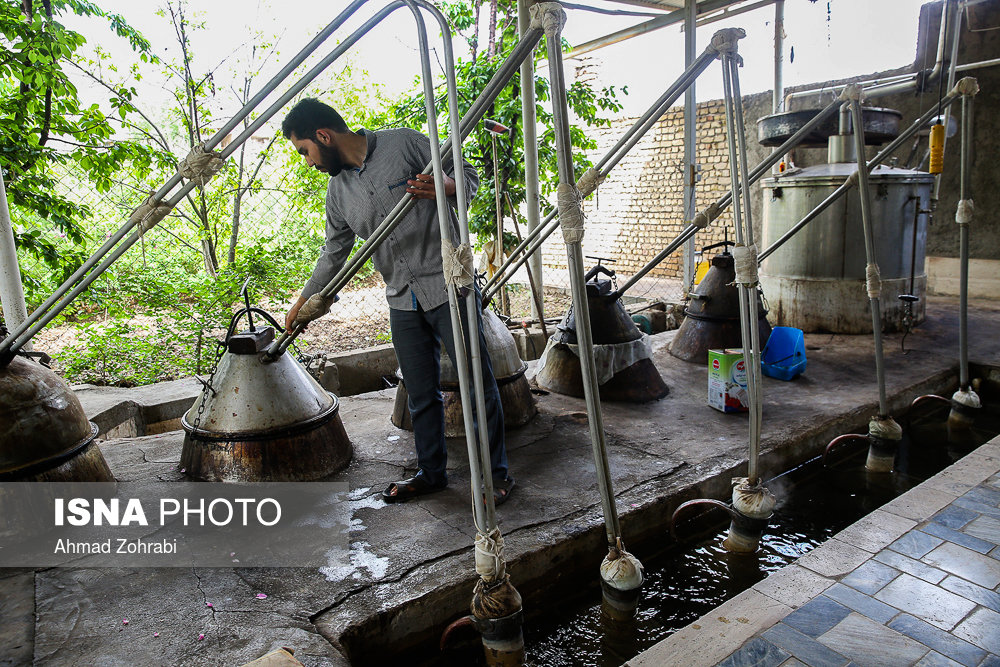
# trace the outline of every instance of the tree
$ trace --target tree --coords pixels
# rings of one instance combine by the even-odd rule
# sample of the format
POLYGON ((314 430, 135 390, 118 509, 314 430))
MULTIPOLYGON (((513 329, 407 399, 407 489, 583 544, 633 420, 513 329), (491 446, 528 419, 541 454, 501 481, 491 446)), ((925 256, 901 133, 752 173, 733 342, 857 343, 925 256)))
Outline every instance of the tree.
MULTIPOLYGON (((517 4, 511 0, 491 0, 488 5, 473 0, 441 3, 455 34, 465 40, 470 56, 456 62, 460 112, 464 114, 503 61, 517 44, 517 4), (487 42, 485 50, 480 49, 479 34, 486 32, 487 42)), ((525 184, 520 79, 515 76, 499 95, 485 117, 512 129, 501 142, 497 155, 497 169, 501 186, 500 212, 516 219, 518 209, 525 201, 525 184)), ((478 166, 480 177, 479 192, 471 204, 469 218, 470 230, 479 235, 481 241, 495 237, 497 211, 492 138, 484 125, 479 124, 464 145, 464 157, 478 166)), ((549 82, 544 76, 535 75, 536 111, 538 123, 544 130, 539 133, 539 173, 543 197, 554 191, 558 181, 553 119, 547 103, 550 99, 549 82)), ((568 86, 567 95, 570 110, 587 126, 604 126, 610 123, 600 112, 619 112, 618 91, 613 86, 596 91, 587 83, 577 81, 568 86)), ((370 122, 389 126, 407 125, 419 130, 427 121, 422 93, 417 93, 394 103, 385 114, 376 114, 370 122)), ((594 148, 597 144, 575 125, 570 129, 576 177, 591 165, 582 152, 594 148)), ((504 247, 510 250, 517 242, 510 231, 504 234, 504 247)), ((437 100, 438 109, 446 109, 445 92, 441 87, 437 100)), ((535 51, 536 63, 544 58, 544 46, 535 51)), ((446 131, 447 124, 441 120, 439 127, 446 131)))
MULTIPOLYGON (((147 166, 153 159, 151 152, 136 142, 115 140, 112 120, 98 104, 83 105, 65 69, 86 41, 83 35, 65 27, 58 18, 66 14, 104 18, 144 61, 151 60, 148 41, 119 15, 109 14, 88 0, 0 0, 0 145, 6 184, 15 222, 43 221, 78 245, 85 237, 84 221, 90 216, 89 208, 58 194, 55 187, 59 172, 71 168, 83 173, 93 187, 105 193, 111 186, 113 174, 126 162, 147 166)), ((27 231, 15 230, 15 243, 67 277, 79 265, 83 253, 62 249, 46 238, 35 224, 27 231)), ((135 90, 126 87, 113 91, 108 112, 125 117, 131 110, 130 100, 135 90)), ((29 291, 37 281, 26 275, 29 291)))

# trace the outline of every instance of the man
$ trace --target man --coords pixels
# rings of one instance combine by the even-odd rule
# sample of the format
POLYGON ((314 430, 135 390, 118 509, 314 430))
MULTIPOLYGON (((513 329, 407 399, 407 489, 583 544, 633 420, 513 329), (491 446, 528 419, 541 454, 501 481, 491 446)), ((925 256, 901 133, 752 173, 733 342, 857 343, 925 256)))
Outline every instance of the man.
MULTIPOLYGON (((439 387, 441 342, 452 358, 456 360, 447 293, 442 268, 441 243, 433 176, 420 173, 430 161, 429 138, 411 129, 351 132, 340 115, 331 107, 315 99, 302 99, 283 120, 282 131, 309 165, 330 175, 326 199, 326 241, 311 277, 285 319, 289 329, 304 301, 324 287, 347 261, 356 237, 368 238, 407 191, 417 200, 413 208, 373 254, 373 262, 385 281, 393 343, 407 389, 419 469, 414 477, 391 483, 382 493, 385 502, 400 502, 442 489, 447 485, 443 402, 439 387)), ((503 503, 509 496, 515 484, 507 469, 502 409, 480 321, 479 334, 495 503, 503 503)), ((467 162, 463 165, 467 202, 474 196, 479 180, 474 168, 467 162)), ((454 178, 444 175, 445 193, 453 209, 456 205, 454 178)), ((453 243, 459 243, 456 215, 449 208, 453 243)), ((466 320, 464 298, 461 303, 463 324, 466 320)))

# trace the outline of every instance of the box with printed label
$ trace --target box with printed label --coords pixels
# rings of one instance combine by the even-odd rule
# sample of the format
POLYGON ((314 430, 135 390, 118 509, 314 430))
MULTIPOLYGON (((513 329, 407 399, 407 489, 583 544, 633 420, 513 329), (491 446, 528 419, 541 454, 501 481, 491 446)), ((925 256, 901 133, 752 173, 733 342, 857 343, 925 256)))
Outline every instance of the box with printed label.
POLYGON ((709 349, 708 354, 708 403, 711 407, 727 413, 742 412, 748 411, 749 406, 746 368, 742 349, 709 349))

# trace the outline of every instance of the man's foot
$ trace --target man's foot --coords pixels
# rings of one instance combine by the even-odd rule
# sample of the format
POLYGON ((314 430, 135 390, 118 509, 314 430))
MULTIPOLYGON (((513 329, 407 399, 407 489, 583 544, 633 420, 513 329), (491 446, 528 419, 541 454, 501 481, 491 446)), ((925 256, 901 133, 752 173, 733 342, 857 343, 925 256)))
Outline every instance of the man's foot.
POLYGON ((503 480, 498 480, 494 479, 493 484, 494 494, 494 505, 498 506, 502 504, 508 499, 514 488, 516 483, 513 477, 509 475, 503 480))
POLYGON ((414 477, 391 483, 382 493, 383 501, 387 503, 400 503, 422 495, 426 495, 447 488, 447 482, 434 484, 428 481, 426 477, 421 470, 414 477))

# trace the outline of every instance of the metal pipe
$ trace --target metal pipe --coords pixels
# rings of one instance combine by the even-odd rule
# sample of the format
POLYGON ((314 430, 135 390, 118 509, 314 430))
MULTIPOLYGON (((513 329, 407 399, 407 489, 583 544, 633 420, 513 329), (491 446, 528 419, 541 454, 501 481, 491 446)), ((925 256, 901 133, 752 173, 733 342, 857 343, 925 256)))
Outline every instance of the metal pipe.
MULTIPOLYGON (((749 430, 749 456, 748 479, 750 486, 757 486, 760 480, 758 469, 762 414, 760 349, 759 330, 754 285, 739 285, 742 301, 746 301, 742 333, 745 360, 747 368, 748 391, 750 399, 749 430)), ((744 210, 745 246, 755 248, 749 178, 747 170, 747 155, 745 135, 745 123, 738 71, 738 63, 735 57, 728 57, 723 60, 724 67, 728 63, 733 92, 732 101, 735 114, 735 134, 739 160, 739 181, 742 185, 741 194, 744 210)))
MULTIPOLYGON (((760 253, 758 260, 763 261, 799 231, 824 211, 853 185, 852 180, 848 179, 783 235, 760 253)), ((911 137, 932 117, 938 113, 937 107, 932 107, 927 111, 896 138, 881 150, 877 155, 867 162, 867 170, 872 170, 888 158, 894 151, 911 137)), ((959 95, 953 90, 943 98, 942 105, 951 105, 959 95)), ((831 104, 839 106, 841 101, 837 100, 831 104)))
MULTIPOLYGON (((564 56, 567 59, 574 58, 604 47, 684 21, 686 13, 686 9, 678 9, 663 16, 604 36, 575 47, 564 56)), ((731 4, 732 0, 702 0, 697 6, 702 14, 722 9, 731 4)))
MULTIPOLYGON (((951 52, 949 62, 947 89, 950 90, 954 87, 962 22, 964 14, 955 4, 956 10, 952 18, 953 24, 953 32, 951 42, 951 52)), ((938 200, 943 175, 939 172, 935 177, 933 197, 934 203, 938 200)), ((943 121, 943 127, 948 128, 951 108, 949 107, 942 111, 943 121)), ((945 130, 942 139, 942 154, 946 149, 948 134, 945 130)), ((946 0, 946 5, 954 4, 952 0, 946 0)))
POLYGON ((1000 65, 1000 58, 996 58, 977 62, 958 65, 954 68, 956 72, 963 72, 976 69, 1000 65))
MULTIPOLYGON (((857 85, 867 84, 876 88, 870 88, 865 91, 868 98, 882 95, 908 91, 914 89, 919 72, 897 76, 858 80, 857 85), (880 94, 871 92, 878 89, 877 83, 883 81, 893 81, 899 79, 910 82, 905 86, 895 89, 886 89, 880 94)), ((936 58, 934 66, 923 78, 925 84, 937 78, 940 74, 943 67, 946 35, 945 26, 945 17, 948 10, 948 1, 943 2, 940 24, 936 58)), ((790 110, 790 104, 793 99, 821 93, 827 90, 827 86, 809 88, 785 94, 784 107, 786 111, 790 110)))
MULTIPOLYGON (((610 150, 606 152, 594 167, 602 177, 607 175, 681 95, 715 58, 715 52, 706 49, 695 61, 647 110, 630 128, 610 150)), ((531 231, 513 251, 490 280, 485 285, 483 299, 488 302, 496 293, 501 285, 510 279, 513 275, 555 230, 559 225, 548 226, 558 215, 558 211, 552 211, 545 218, 539 227, 531 231), (541 235, 541 239, 536 243, 535 238, 541 235)))
MULTIPOLYGON (((968 352, 968 316, 969 238, 969 224, 959 224, 960 242, 960 282, 959 325, 960 389, 964 391, 970 391, 969 357, 968 352)), ((970 199, 969 187, 971 174, 971 151, 973 115, 973 97, 965 94, 962 98, 962 116, 959 201, 970 199)))
MULTIPOLYGON (((694 80, 685 92, 684 121, 684 220, 692 220, 696 214, 697 140, 697 108, 696 85, 694 80)), ((685 7, 685 67, 690 68, 696 58, 697 32, 696 28, 697 18, 697 0, 687 0, 685 7)), ((695 260, 695 245, 693 239, 689 239, 684 245, 683 262, 683 275, 691 277, 692 285, 696 271, 695 260)))
POLYGON ((886 419, 889 415, 885 383, 884 355, 882 343, 881 320, 879 294, 881 287, 878 270, 871 215, 870 190, 868 176, 868 169, 865 158, 864 129, 859 88, 858 95, 850 100, 850 104, 854 126, 855 147, 857 154, 857 169, 865 249, 869 273, 868 282, 869 299, 872 313, 873 332, 875 351, 875 360, 879 399, 879 418, 886 419), (872 281, 879 281, 878 286, 874 285, 872 281))
MULTIPOLYGON (((243 107, 226 125, 205 142, 205 150, 210 150, 243 121, 245 117, 315 50, 323 42, 368 0, 355 0, 315 37, 252 98, 243 107)), ((12 345, 32 323, 36 321, 78 281, 96 265, 111 249, 116 246, 137 223, 128 221, 114 234, 87 260, 40 306, 0 345, 0 354, 12 348, 12 345)), ((155 200, 162 200, 181 180, 180 173, 176 173, 151 196, 155 200)), ((243 142, 234 140, 230 145, 230 154, 243 142)), ((27 340, 22 340, 22 346, 27 340)))
POLYGON ((3 307, 4 319, 9 329, 17 329, 27 318, 27 313, 12 226, 2 171, 0 168, 0 303, 3 307))
POLYGON ((774 32, 774 84, 772 94, 772 113, 779 113, 784 94, 783 73, 784 19, 784 0, 776 0, 775 5, 774 32))
MULTIPOLYGON (((527 58, 522 62, 520 72, 523 143, 524 149, 525 190, 527 229, 528 236, 540 228, 540 209, 536 101, 534 75, 534 58, 527 58)), ((540 255, 530 258, 529 276, 533 274, 534 278, 530 289, 537 294, 531 306, 532 317, 540 322, 544 322, 544 281, 542 259, 540 255)), ((530 28, 530 18, 527 6, 527 0, 517 0, 519 37, 523 40, 530 28)))
MULTIPOLYGON (((584 262, 580 242, 567 241, 566 246, 574 308, 576 315, 576 329, 590 433, 609 548, 615 549, 621 536, 607 456, 602 410, 600 402, 592 335, 583 266, 584 262)), ((575 187, 575 182, 560 37, 561 21, 554 28, 546 30, 546 40, 550 66, 550 80, 560 185, 575 187)))

